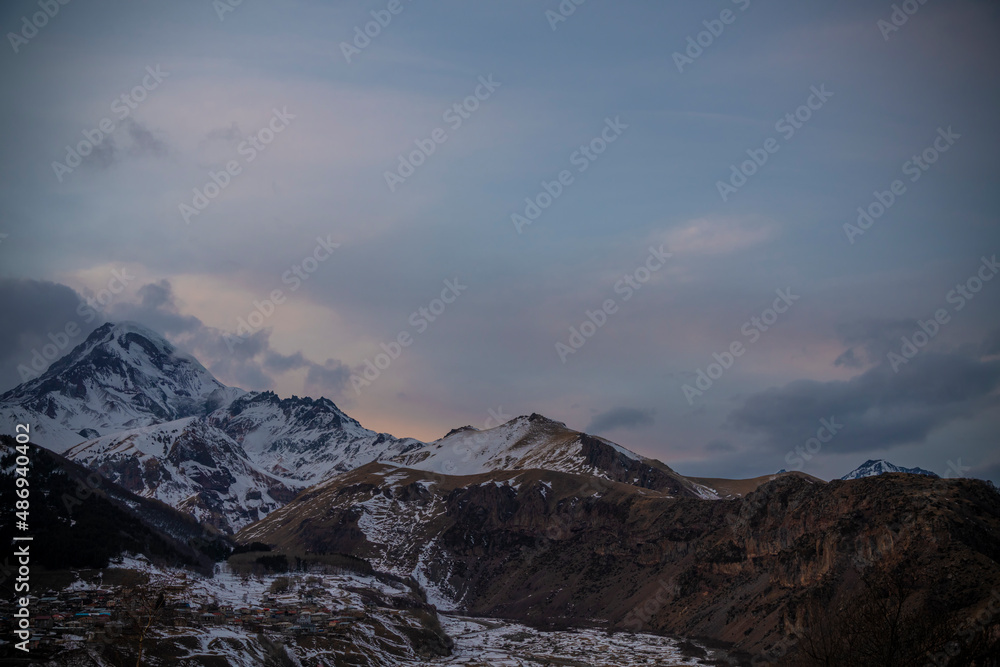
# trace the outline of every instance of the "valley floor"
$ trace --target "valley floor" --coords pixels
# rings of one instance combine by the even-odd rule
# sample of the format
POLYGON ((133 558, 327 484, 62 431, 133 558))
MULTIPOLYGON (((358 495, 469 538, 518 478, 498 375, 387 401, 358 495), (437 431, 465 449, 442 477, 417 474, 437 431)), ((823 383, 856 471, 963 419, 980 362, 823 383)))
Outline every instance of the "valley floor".
MULTIPOLYGON (((81 573, 73 584, 31 600, 34 613, 32 655, 16 654, 6 642, 0 643, 0 660, 24 658, 46 665, 118 665, 136 639, 128 631, 129 618, 149 619, 149 609, 141 609, 134 596, 164 594, 145 641, 144 665, 270 665, 285 667, 339 666, 376 667, 393 665, 491 667, 535 666, 626 667, 645 665, 686 666, 710 665, 709 652, 693 643, 649 634, 609 633, 599 629, 537 630, 515 622, 434 613, 402 580, 375 574, 299 572, 253 576, 239 575, 221 564, 211 578, 179 570, 153 566, 143 558, 127 558, 106 570, 81 573), (121 581, 141 577, 140 586, 122 587, 121 581), (445 634, 454 642, 449 656, 445 634)), ((0 605, 0 618, 9 617, 8 605, 0 605)))
POLYGON ((455 641, 454 653, 451 657, 425 663, 429 665, 452 665, 504 667, 536 667, 540 665, 560 665, 590 667, 693 666, 714 664, 691 656, 691 652, 705 654, 704 648, 683 641, 689 655, 685 657, 679 641, 655 635, 618 633, 611 634, 595 629, 579 629, 567 631, 544 632, 511 622, 441 615, 441 621, 445 630, 455 641))

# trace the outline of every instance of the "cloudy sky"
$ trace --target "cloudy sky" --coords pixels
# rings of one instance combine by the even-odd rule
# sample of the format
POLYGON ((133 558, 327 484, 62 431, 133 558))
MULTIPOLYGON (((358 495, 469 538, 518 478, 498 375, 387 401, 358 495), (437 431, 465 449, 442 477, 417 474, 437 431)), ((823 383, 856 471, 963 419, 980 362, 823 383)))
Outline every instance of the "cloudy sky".
POLYGON ((893 13, 892 3, 693 2, 378 0, 360 3, 301 1, 68 2, 41 15, 45 1, 13 0, 0 8, 3 139, 0 160, 0 391, 20 383, 18 368, 73 322, 81 328, 71 345, 104 320, 137 320, 161 332, 230 384, 287 394, 326 395, 369 428, 430 440, 459 425, 536 412, 614 440, 691 475, 747 477, 795 467, 824 478, 839 477, 868 458, 1000 481, 1000 302, 996 115, 1000 94, 1000 11, 993 2, 904 3, 915 14, 893 13))

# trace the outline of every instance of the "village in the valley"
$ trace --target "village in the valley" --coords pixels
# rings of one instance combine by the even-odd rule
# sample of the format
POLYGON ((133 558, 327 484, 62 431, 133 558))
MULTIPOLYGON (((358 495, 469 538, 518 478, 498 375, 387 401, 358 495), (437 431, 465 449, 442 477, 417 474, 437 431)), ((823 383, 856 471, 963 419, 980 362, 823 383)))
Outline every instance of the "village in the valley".
MULTIPOLYGON (((129 558, 87 581, 81 580, 62 590, 29 597, 32 634, 28 646, 33 656, 40 657, 91 644, 130 643, 143 635, 153 638, 177 638, 187 635, 226 636, 225 629, 242 636, 264 634, 277 638, 308 637, 341 639, 355 623, 365 620, 377 605, 379 619, 410 626, 405 611, 383 607, 410 590, 403 584, 352 573, 334 574, 295 572, 258 576, 234 574, 226 565, 218 565, 214 576, 210 578, 180 570, 160 570, 143 560, 129 558)), ((12 626, 14 602, 5 598, 0 604, 0 624, 12 626)))
MULTIPOLYGON (((629 633, 609 634, 597 628, 545 633, 507 621, 441 615, 439 629, 455 639, 444 652, 428 629, 426 607, 408 582, 391 576, 343 571, 298 571, 251 575, 234 573, 228 564, 218 564, 212 577, 175 569, 160 569, 142 558, 128 557, 104 570, 88 573, 60 591, 31 598, 32 619, 31 664, 62 665, 118 664, 91 660, 107 646, 135 648, 145 640, 146 654, 156 653, 153 664, 217 664, 254 664, 447 665, 517 667, 560 655, 581 657, 597 652, 607 660, 598 665, 714 665, 701 647, 658 636, 629 633), (269 647, 283 659, 292 654, 300 662, 267 661, 269 647), (84 656, 75 663, 66 656, 84 656)), ((10 627, 14 608, 11 600, 0 602, 0 622, 10 627)))

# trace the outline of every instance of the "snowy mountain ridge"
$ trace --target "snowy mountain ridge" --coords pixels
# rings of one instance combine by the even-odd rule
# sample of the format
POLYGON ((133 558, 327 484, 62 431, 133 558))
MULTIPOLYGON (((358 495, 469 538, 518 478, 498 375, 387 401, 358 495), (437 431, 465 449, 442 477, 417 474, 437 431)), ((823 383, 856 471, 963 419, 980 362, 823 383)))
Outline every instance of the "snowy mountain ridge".
POLYGON ((885 460, 880 459, 878 460, 869 460, 864 463, 853 471, 842 477, 841 480, 851 480, 874 476, 889 473, 906 473, 923 475, 937 478, 938 475, 930 471, 918 467, 912 468, 908 468, 897 466, 885 460))
POLYGON ((84 442, 67 451, 65 457, 99 472, 105 477, 139 496, 154 498, 227 532, 233 532, 264 517, 294 497, 297 487, 296 482, 273 476, 252 461, 239 444, 224 433, 197 417, 187 417, 175 421, 125 431, 84 442))
POLYGON ((15 422, 31 423, 34 441, 95 470, 139 496, 157 499, 230 533, 259 520, 284 505, 301 490, 376 461, 437 474, 464 475, 533 469, 587 475, 680 496, 718 499, 715 490, 681 476, 661 462, 638 455, 608 440, 569 429, 565 424, 535 414, 516 418, 491 429, 459 428, 430 444, 368 430, 326 398, 293 397, 284 399, 271 392, 247 391, 223 385, 201 364, 146 327, 128 322, 103 325, 41 376, 0 396, 0 416, 10 429, 15 422))
POLYGON ((673 493, 708 499, 719 499, 714 490, 685 478, 657 460, 644 457, 608 440, 570 429, 564 423, 552 420, 538 414, 517 417, 494 428, 483 430, 467 427, 453 430, 443 438, 388 459, 383 462, 412 469, 441 474, 464 476, 495 472, 537 469, 567 473, 592 475, 600 478, 673 493))
POLYGON ((343 412, 329 399, 298 398, 281 399, 272 392, 250 392, 206 416, 206 422, 222 431, 239 443, 250 458, 270 474, 290 480, 293 485, 304 487, 339 472, 345 472, 373 461, 400 454, 423 445, 420 441, 410 438, 397 438, 388 434, 371 431, 343 412))
POLYGON ((373 432, 345 414, 329 399, 298 398, 280 399, 272 392, 250 392, 222 384, 201 364, 146 327, 130 322, 103 325, 42 375, 0 395, 0 423, 12 430, 15 423, 30 423, 34 442, 98 471, 138 495, 157 499, 230 532, 261 518, 293 497, 299 490, 338 473, 421 446, 420 441, 373 432))
MULTIPOLYGON (((454 475, 471 475, 494 471, 538 468, 562 472, 600 472, 588 465, 581 451, 580 433, 570 429, 563 423, 549 419, 537 414, 519 416, 501 425, 485 430, 466 427, 454 430, 444 437, 417 449, 394 457, 391 461, 415 469, 454 475)), ((594 437, 621 453, 625 458, 635 461, 643 459, 639 455, 609 441, 594 437)))

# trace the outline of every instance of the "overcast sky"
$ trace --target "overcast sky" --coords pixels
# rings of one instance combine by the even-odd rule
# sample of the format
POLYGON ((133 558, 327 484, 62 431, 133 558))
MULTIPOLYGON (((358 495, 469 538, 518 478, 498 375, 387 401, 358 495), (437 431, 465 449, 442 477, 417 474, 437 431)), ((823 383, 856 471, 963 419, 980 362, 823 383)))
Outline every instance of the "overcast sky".
POLYGON ((369 428, 431 441, 457 426, 536 412, 616 441, 690 475, 748 477, 794 467, 827 479, 841 476, 868 458, 1000 481, 1000 284, 992 258, 999 252, 996 112, 1000 98, 1000 9, 981 0, 903 4, 914 14, 895 14, 890 2, 562 2, 547 0, 316 2, 69 2, 44 16, 37 1, 13 0, 0 8, 3 140, 0 163, 0 390, 21 382, 17 368, 72 322, 81 328, 71 345, 104 320, 137 320, 161 332, 231 385, 330 398, 369 428))

